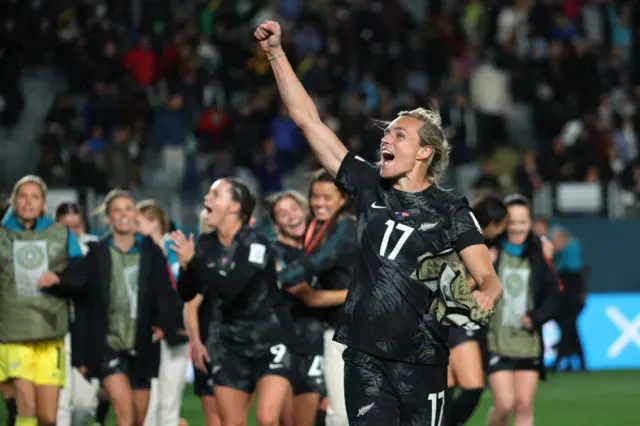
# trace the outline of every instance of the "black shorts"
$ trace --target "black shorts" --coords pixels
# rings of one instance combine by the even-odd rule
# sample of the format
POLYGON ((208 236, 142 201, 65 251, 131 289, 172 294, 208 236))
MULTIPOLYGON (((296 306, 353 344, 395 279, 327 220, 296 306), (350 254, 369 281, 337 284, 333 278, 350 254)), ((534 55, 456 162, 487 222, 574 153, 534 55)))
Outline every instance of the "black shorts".
POLYGON ((143 377, 140 373, 142 365, 145 361, 136 356, 134 351, 118 351, 114 350, 107 345, 103 351, 102 361, 100 369, 100 379, 103 380, 113 375, 118 374, 126 375, 129 379, 131 389, 150 389, 151 385, 151 377, 143 377))
POLYGON ((267 349, 263 355, 247 357, 224 347, 219 347, 212 368, 212 374, 215 385, 228 387, 248 393, 252 393, 255 389, 256 383, 263 377, 269 375, 274 375, 283 377, 290 381, 292 366, 291 355, 287 348, 284 344, 276 344, 267 349))
POLYGON ((324 381, 323 355, 302 355, 292 354, 292 370, 290 376, 294 396, 310 393, 314 393, 323 394, 325 386, 324 381))
POLYGON ((194 394, 199 397, 208 396, 214 396, 213 382, 213 378, 211 372, 212 365, 208 361, 205 365, 207 369, 206 373, 194 367, 194 385, 193 383, 194 394))
POLYGON ((461 327, 453 327, 453 326, 449 328, 448 347, 450 350, 461 344, 471 341, 476 341, 475 332, 470 330, 467 330, 461 327))
POLYGON ((495 372, 502 371, 540 371, 541 366, 539 358, 519 358, 505 357, 491 353, 488 353, 488 360, 486 368, 486 374, 489 375, 495 372))
POLYGON ((343 355, 345 366, 345 399, 349 425, 354 426, 376 425, 393 426, 438 426, 442 420, 447 386, 447 365, 421 365, 381 359, 347 347, 343 355))

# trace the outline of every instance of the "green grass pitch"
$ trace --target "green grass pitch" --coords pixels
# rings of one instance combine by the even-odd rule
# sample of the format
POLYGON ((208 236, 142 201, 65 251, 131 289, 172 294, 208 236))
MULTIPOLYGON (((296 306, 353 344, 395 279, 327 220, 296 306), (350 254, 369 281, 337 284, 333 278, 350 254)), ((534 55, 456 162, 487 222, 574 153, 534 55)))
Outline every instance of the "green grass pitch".
MULTIPOLYGON (((592 425, 615 426, 630 426, 637 425, 640 402, 640 371, 609 371, 578 374, 553 374, 548 381, 540 384, 536 399, 535 412, 537 425, 546 426, 588 426, 592 425)), ((194 396, 190 387, 184 392, 183 417, 189 421, 190 426, 199 426, 203 425, 199 402, 194 396)), ((491 404, 490 393, 485 392, 481 403, 468 426, 479 426, 486 425, 486 414, 491 404)), ((4 404, 0 404, 0 425, 6 424, 6 413, 4 404)), ((255 419, 251 416, 247 426, 256 426, 255 419)), ((114 426, 115 422, 112 416, 107 424, 114 426)))

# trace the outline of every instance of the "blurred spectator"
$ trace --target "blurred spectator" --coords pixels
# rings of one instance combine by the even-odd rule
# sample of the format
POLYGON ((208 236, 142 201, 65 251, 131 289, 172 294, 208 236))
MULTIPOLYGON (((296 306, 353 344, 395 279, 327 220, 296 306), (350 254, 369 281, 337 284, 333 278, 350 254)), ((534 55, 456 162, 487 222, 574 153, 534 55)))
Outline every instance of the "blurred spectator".
POLYGON ((163 169, 171 182, 181 183, 184 176, 186 164, 186 145, 191 129, 191 120, 185 107, 182 95, 178 93, 172 93, 164 109, 158 112, 155 122, 155 138, 157 143, 162 147, 163 169))
POLYGON ((162 159, 163 174, 178 186, 188 169, 189 188, 199 187, 199 181, 245 166, 267 177, 266 188, 276 188, 288 175, 302 176, 315 161, 306 161, 307 150, 300 133, 278 105, 268 60, 252 39, 251 26, 269 17, 283 20, 283 46, 302 82, 312 95, 323 120, 334 129, 349 148, 375 162, 381 133, 371 118, 387 120, 397 112, 435 101, 440 108, 447 138, 452 142, 452 182, 458 191, 473 199, 475 180, 479 189, 519 191, 531 197, 546 184, 565 181, 618 182, 624 189, 627 202, 633 206, 640 197, 640 160, 638 144, 640 89, 637 70, 640 60, 631 2, 567 1, 563 2, 516 0, 510 2, 458 1, 416 3, 405 0, 362 0, 351 2, 277 0, 263 7, 250 2, 222 4, 193 1, 193 9, 168 3, 142 2, 142 9, 127 10, 118 2, 84 2, 79 5, 32 2, 3 2, 0 11, 0 125, 7 129, 17 128, 25 110, 22 77, 34 68, 52 70, 63 78, 65 87, 42 127, 40 169, 53 187, 78 182, 77 171, 86 167, 96 168, 98 175, 115 179, 107 159, 120 149, 110 137, 123 124, 132 130, 125 158, 134 158, 134 167, 115 180, 128 185, 165 185, 146 169, 157 168, 156 156, 162 159))
POLYGON ((534 234, 540 238, 544 236, 547 237, 549 236, 549 221, 546 217, 538 216, 533 218, 533 230, 534 234))
POLYGON ((269 135, 276 151, 280 153, 283 162, 283 166, 288 168, 292 166, 299 157, 300 151, 304 145, 300 131, 288 115, 286 108, 281 105, 278 116, 274 117, 271 122, 269 135))
POLYGON ((584 262, 581 245, 567 230, 561 227, 555 227, 550 230, 550 239, 554 249, 553 263, 564 286, 563 299, 563 304, 558 316, 558 324, 561 330, 561 339, 558 345, 558 352, 554 369, 561 367, 566 358, 572 356, 577 357, 577 365, 571 365, 566 368, 578 371, 584 371, 586 367, 584 356, 577 328, 577 318, 584 305, 586 294, 584 262))
POLYGON ((69 170, 70 174, 69 186, 80 188, 93 188, 99 193, 106 193, 108 189, 102 169, 101 164, 101 153, 96 150, 96 146, 91 146, 88 140, 80 142, 75 148, 70 158, 69 170))
POLYGON ((131 128, 125 125, 116 126, 109 144, 104 148, 104 164, 107 182, 110 188, 130 189, 134 181, 134 175, 135 167, 134 159, 131 153, 131 148, 130 144, 132 136, 131 128))
POLYGON ((95 126, 99 125, 107 129, 111 127, 117 119, 119 106, 117 98, 118 94, 118 87, 114 84, 108 84, 103 78, 98 78, 93 85, 93 91, 89 96, 83 110, 83 119, 85 131, 91 131, 95 126))
POLYGON ((516 170, 515 176, 516 184, 518 188, 518 192, 525 196, 529 199, 533 199, 533 193, 540 189, 544 182, 538 171, 536 151, 528 150, 523 154, 521 162, 516 170))
POLYGON ((149 87, 155 80, 158 74, 158 61, 156 53, 152 49, 150 38, 147 34, 141 34, 138 38, 137 46, 131 49, 124 57, 124 66, 128 69, 139 86, 143 88, 149 87))
POLYGON ((498 177, 495 173, 493 162, 485 161, 481 169, 481 174, 474 184, 474 188, 476 192, 476 196, 480 197, 488 193, 504 196, 503 192, 503 188, 498 177))
POLYGON ((231 121, 230 117, 225 110, 214 105, 212 105, 205 110, 198 123, 197 130, 202 137, 206 139, 208 143, 204 147, 206 151, 214 148, 220 149, 224 147, 224 139, 225 133, 228 129, 231 121))
POLYGON ((17 123, 24 107, 24 100, 22 91, 19 82, 23 64, 25 50, 21 49, 20 36, 17 32, 15 19, 7 15, 3 20, 2 32, 0 38, 0 50, 2 53, 0 56, 0 126, 8 128, 13 128, 17 123))

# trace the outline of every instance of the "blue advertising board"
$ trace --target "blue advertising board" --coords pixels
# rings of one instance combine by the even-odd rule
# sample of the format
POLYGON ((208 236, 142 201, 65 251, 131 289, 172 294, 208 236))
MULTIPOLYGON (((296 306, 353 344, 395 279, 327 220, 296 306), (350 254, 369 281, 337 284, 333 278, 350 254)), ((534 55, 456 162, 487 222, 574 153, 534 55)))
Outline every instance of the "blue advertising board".
MULTIPOLYGON (((640 369, 640 293, 596 293, 588 296, 585 306, 578 320, 578 326, 588 370, 640 369)), ((560 330, 555 322, 551 321, 543 326, 543 337, 545 345, 545 364, 549 365, 555 361, 555 351, 552 346, 560 340, 560 330)))

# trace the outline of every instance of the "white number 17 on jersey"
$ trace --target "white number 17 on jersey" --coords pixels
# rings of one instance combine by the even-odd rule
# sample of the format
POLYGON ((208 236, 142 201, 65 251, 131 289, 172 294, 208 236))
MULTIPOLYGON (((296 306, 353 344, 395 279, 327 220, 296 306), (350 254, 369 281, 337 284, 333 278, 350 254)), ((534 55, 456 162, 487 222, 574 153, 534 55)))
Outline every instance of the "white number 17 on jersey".
POLYGON ((394 260, 399 253, 402 247, 406 242, 409 237, 414 230, 415 229, 401 223, 397 223, 392 220, 389 220, 385 223, 387 227, 380 247, 379 256, 386 257, 390 260, 394 260), (389 255, 385 256, 390 237, 395 227, 399 230, 402 231, 402 235, 389 255))

